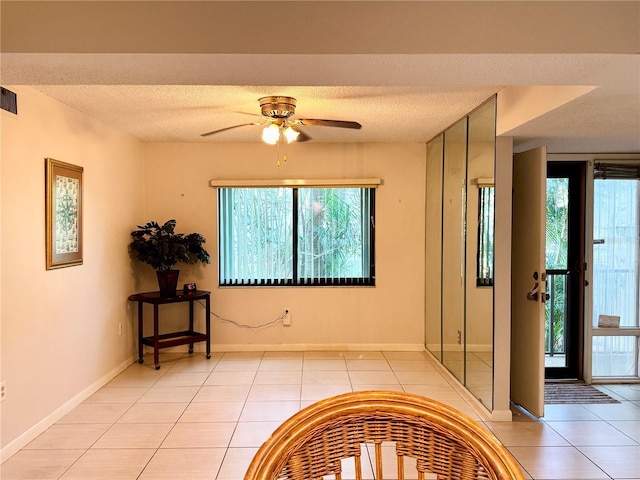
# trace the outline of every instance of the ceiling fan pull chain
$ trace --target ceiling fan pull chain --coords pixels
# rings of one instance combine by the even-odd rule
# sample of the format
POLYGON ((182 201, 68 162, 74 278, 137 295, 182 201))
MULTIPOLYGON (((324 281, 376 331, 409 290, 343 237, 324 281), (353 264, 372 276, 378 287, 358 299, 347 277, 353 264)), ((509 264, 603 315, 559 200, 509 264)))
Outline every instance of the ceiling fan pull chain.
POLYGON ((277 147, 278 145, 277 152, 277 167, 280 167, 281 163, 280 162, 280 146, 281 142, 280 141, 280 136, 278 139, 277 147))
POLYGON ((279 146, 281 142, 284 146, 283 147, 283 161, 285 162, 287 161, 286 148, 288 141, 286 144, 283 139, 283 135, 281 135, 279 139, 279 146))
MULTIPOLYGON (((283 144, 283 137, 281 134, 278 139, 277 146, 278 147, 277 152, 277 160, 276 164, 279 168, 281 166, 280 157, 281 144, 282 146, 283 144)), ((283 162, 287 162, 286 147, 286 143, 283 148, 283 162)))

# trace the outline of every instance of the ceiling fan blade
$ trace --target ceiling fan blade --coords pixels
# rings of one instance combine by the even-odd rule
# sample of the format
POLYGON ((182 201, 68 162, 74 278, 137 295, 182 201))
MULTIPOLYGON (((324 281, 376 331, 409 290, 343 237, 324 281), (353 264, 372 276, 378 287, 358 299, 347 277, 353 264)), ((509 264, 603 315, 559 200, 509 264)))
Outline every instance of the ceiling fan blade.
POLYGON ((332 120, 316 119, 298 119, 297 121, 300 125, 311 126, 324 126, 344 128, 359 129, 363 126, 357 122, 351 121, 332 120))
POLYGON ((211 135, 225 131, 241 127, 248 126, 256 126, 264 124, 261 122, 252 122, 250 123, 246 123, 220 129, 205 133, 201 134, 202 138, 203 137, 211 135))
POLYGON ((296 142, 303 142, 308 141, 312 139, 312 137, 307 134, 298 127, 296 126, 290 125, 290 126, 294 131, 298 132, 298 136, 295 141, 296 142))
POLYGON ((238 111, 233 111, 233 113, 241 114, 243 115, 247 115, 264 118, 265 117, 261 114, 258 114, 250 112, 238 111))

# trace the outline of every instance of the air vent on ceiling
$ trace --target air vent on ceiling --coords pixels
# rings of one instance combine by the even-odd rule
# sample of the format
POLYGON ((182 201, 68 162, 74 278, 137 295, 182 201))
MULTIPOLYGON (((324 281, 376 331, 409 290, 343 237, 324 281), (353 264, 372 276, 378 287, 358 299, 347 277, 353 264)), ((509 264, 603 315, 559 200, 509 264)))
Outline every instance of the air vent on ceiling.
POLYGON ((9 112, 17 115, 17 94, 3 87, 0 87, 0 108, 9 112))

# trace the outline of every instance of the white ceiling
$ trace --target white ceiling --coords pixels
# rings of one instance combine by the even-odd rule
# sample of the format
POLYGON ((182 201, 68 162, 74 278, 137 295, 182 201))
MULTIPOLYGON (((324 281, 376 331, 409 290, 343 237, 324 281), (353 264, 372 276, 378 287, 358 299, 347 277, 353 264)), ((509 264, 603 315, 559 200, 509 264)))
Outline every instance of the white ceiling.
POLYGON ((538 86, 591 86, 596 88, 577 98, 535 118, 528 118, 526 112, 536 105, 516 102, 499 108, 521 111, 527 121, 503 133, 515 137, 516 151, 546 144, 551 153, 606 152, 640 152, 640 57, 636 50, 632 53, 366 53, 280 53, 276 54, 220 53, 43 52, 2 52, 2 85, 29 85, 66 104, 101 120, 107 125, 123 130, 146 142, 259 142, 260 129, 256 126, 247 126, 203 138, 201 133, 259 120, 259 97, 273 95, 293 96, 299 99, 295 117, 359 121, 364 127, 360 130, 306 126, 305 131, 316 142, 425 142, 495 94, 513 87, 538 86))

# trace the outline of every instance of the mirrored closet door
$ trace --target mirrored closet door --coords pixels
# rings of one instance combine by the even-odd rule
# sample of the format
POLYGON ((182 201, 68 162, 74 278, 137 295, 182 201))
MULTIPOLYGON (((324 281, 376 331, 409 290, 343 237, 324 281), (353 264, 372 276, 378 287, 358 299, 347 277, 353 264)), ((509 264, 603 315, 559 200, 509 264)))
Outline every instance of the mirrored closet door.
POLYGON ((491 411, 493 403, 493 285, 494 191, 496 101, 494 97, 433 139, 427 146, 427 231, 426 242, 427 274, 425 342, 427 347, 450 372, 491 411))

